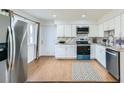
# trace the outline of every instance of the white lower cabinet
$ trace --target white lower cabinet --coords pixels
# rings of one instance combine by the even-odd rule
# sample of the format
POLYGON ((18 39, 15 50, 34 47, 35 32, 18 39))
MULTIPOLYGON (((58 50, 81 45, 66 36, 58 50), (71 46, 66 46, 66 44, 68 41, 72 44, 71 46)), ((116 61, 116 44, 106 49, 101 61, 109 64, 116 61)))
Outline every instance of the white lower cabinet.
POLYGON ((76 46, 74 45, 66 45, 66 55, 65 53, 66 57, 66 58, 73 59, 74 58, 75 60, 76 56, 76 46))
POLYGON ((65 51, 66 53, 65 49, 66 50, 64 45, 56 45, 55 50, 55 56, 57 59, 60 58, 65 58, 65 51))
POLYGON ((76 45, 56 45, 55 52, 55 58, 60 59, 76 59, 76 54, 77 56, 76 51, 76 45))
POLYGON ((90 55, 91 60, 92 59, 95 59, 96 57, 96 46, 97 45, 93 44, 89 47, 91 48, 90 55))
POLYGON ((96 58, 101 64, 102 65, 106 68, 106 48, 104 46, 100 45, 96 45, 96 58))
POLYGON ((95 59, 100 62, 100 64, 104 66, 106 69, 106 48, 104 46, 96 44, 92 44, 91 47, 91 56, 90 54, 91 58, 91 59, 95 59))

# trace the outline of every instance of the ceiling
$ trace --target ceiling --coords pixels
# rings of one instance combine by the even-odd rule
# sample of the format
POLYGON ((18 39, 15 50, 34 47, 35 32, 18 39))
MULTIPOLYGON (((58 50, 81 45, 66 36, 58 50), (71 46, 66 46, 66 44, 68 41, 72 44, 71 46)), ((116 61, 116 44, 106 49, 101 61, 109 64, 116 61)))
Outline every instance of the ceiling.
POLYGON ((54 19, 59 20, 79 20, 84 19, 80 16, 84 14, 86 15, 85 19, 92 20, 97 20, 104 16, 106 14, 112 11, 112 9, 21 9, 22 11, 29 14, 30 15, 40 19, 47 20, 56 20, 54 19), (54 17, 51 15, 56 15, 56 18, 52 18, 54 17))

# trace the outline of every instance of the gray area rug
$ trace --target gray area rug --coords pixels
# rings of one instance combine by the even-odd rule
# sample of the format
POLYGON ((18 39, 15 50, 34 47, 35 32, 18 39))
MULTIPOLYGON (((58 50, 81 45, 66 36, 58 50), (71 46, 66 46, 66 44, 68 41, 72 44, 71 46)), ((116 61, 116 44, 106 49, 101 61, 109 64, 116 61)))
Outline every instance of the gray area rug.
POLYGON ((72 66, 72 80, 76 80, 81 81, 79 80, 84 81, 102 81, 103 79, 92 66, 93 65, 89 62, 84 62, 82 63, 74 63, 72 66))

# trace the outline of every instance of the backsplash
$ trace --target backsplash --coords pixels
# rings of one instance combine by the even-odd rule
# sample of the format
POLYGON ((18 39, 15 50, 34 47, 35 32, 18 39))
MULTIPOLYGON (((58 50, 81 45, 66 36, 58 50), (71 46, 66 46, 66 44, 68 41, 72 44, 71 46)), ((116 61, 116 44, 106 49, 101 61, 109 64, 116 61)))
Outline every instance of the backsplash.
POLYGON ((89 39, 87 34, 82 34, 84 35, 79 35, 76 37, 61 37, 57 38, 56 44, 57 43, 60 41, 65 41, 65 43, 73 43, 73 44, 77 42, 75 41, 80 41, 78 40, 82 39, 90 41, 90 37, 89 39))
MULTIPOLYGON (((117 39, 117 37, 113 39, 115 40, 113 41, 114 45, 112 46, 121 47, 119 48, 124 48, 124 38, 122 38, 118 37, 117 39)), ((92 39, 91 37, 92 43, 98 43, 103 44, 104 42, 103 41, 104 37, 93 37, 92 39), (96 41, 97 42, 93 42, 94 38, 96 41)))
MULTIPOLYGON (((89 40, 87 41, 90 43, 95 43, 104 44, 105 45, 103 41, 104 38, 105 40, 105 37, 89 37, 86 35, 80 35, 76 37, 63 37, 57 38, 56 43, 59 43, 59 41, 65 41, 65 43, 70 44, 76 44, 76 40, 77 41, 81 39, 89 40)), ((122 38, 119 37, 117 38, 118 37, 114 38, 113 45, 113 46, 121 48, 124 48, 124 37, 122 38)))

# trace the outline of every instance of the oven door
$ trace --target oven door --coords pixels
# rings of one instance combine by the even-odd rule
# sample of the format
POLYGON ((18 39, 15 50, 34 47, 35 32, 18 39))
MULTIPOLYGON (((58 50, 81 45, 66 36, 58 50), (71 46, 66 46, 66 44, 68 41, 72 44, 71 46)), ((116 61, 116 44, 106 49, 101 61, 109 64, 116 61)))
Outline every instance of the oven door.
POLYGON ((90 46, 77 46, 77 59, 80 60, 89 60, 90 58, 90 46))

